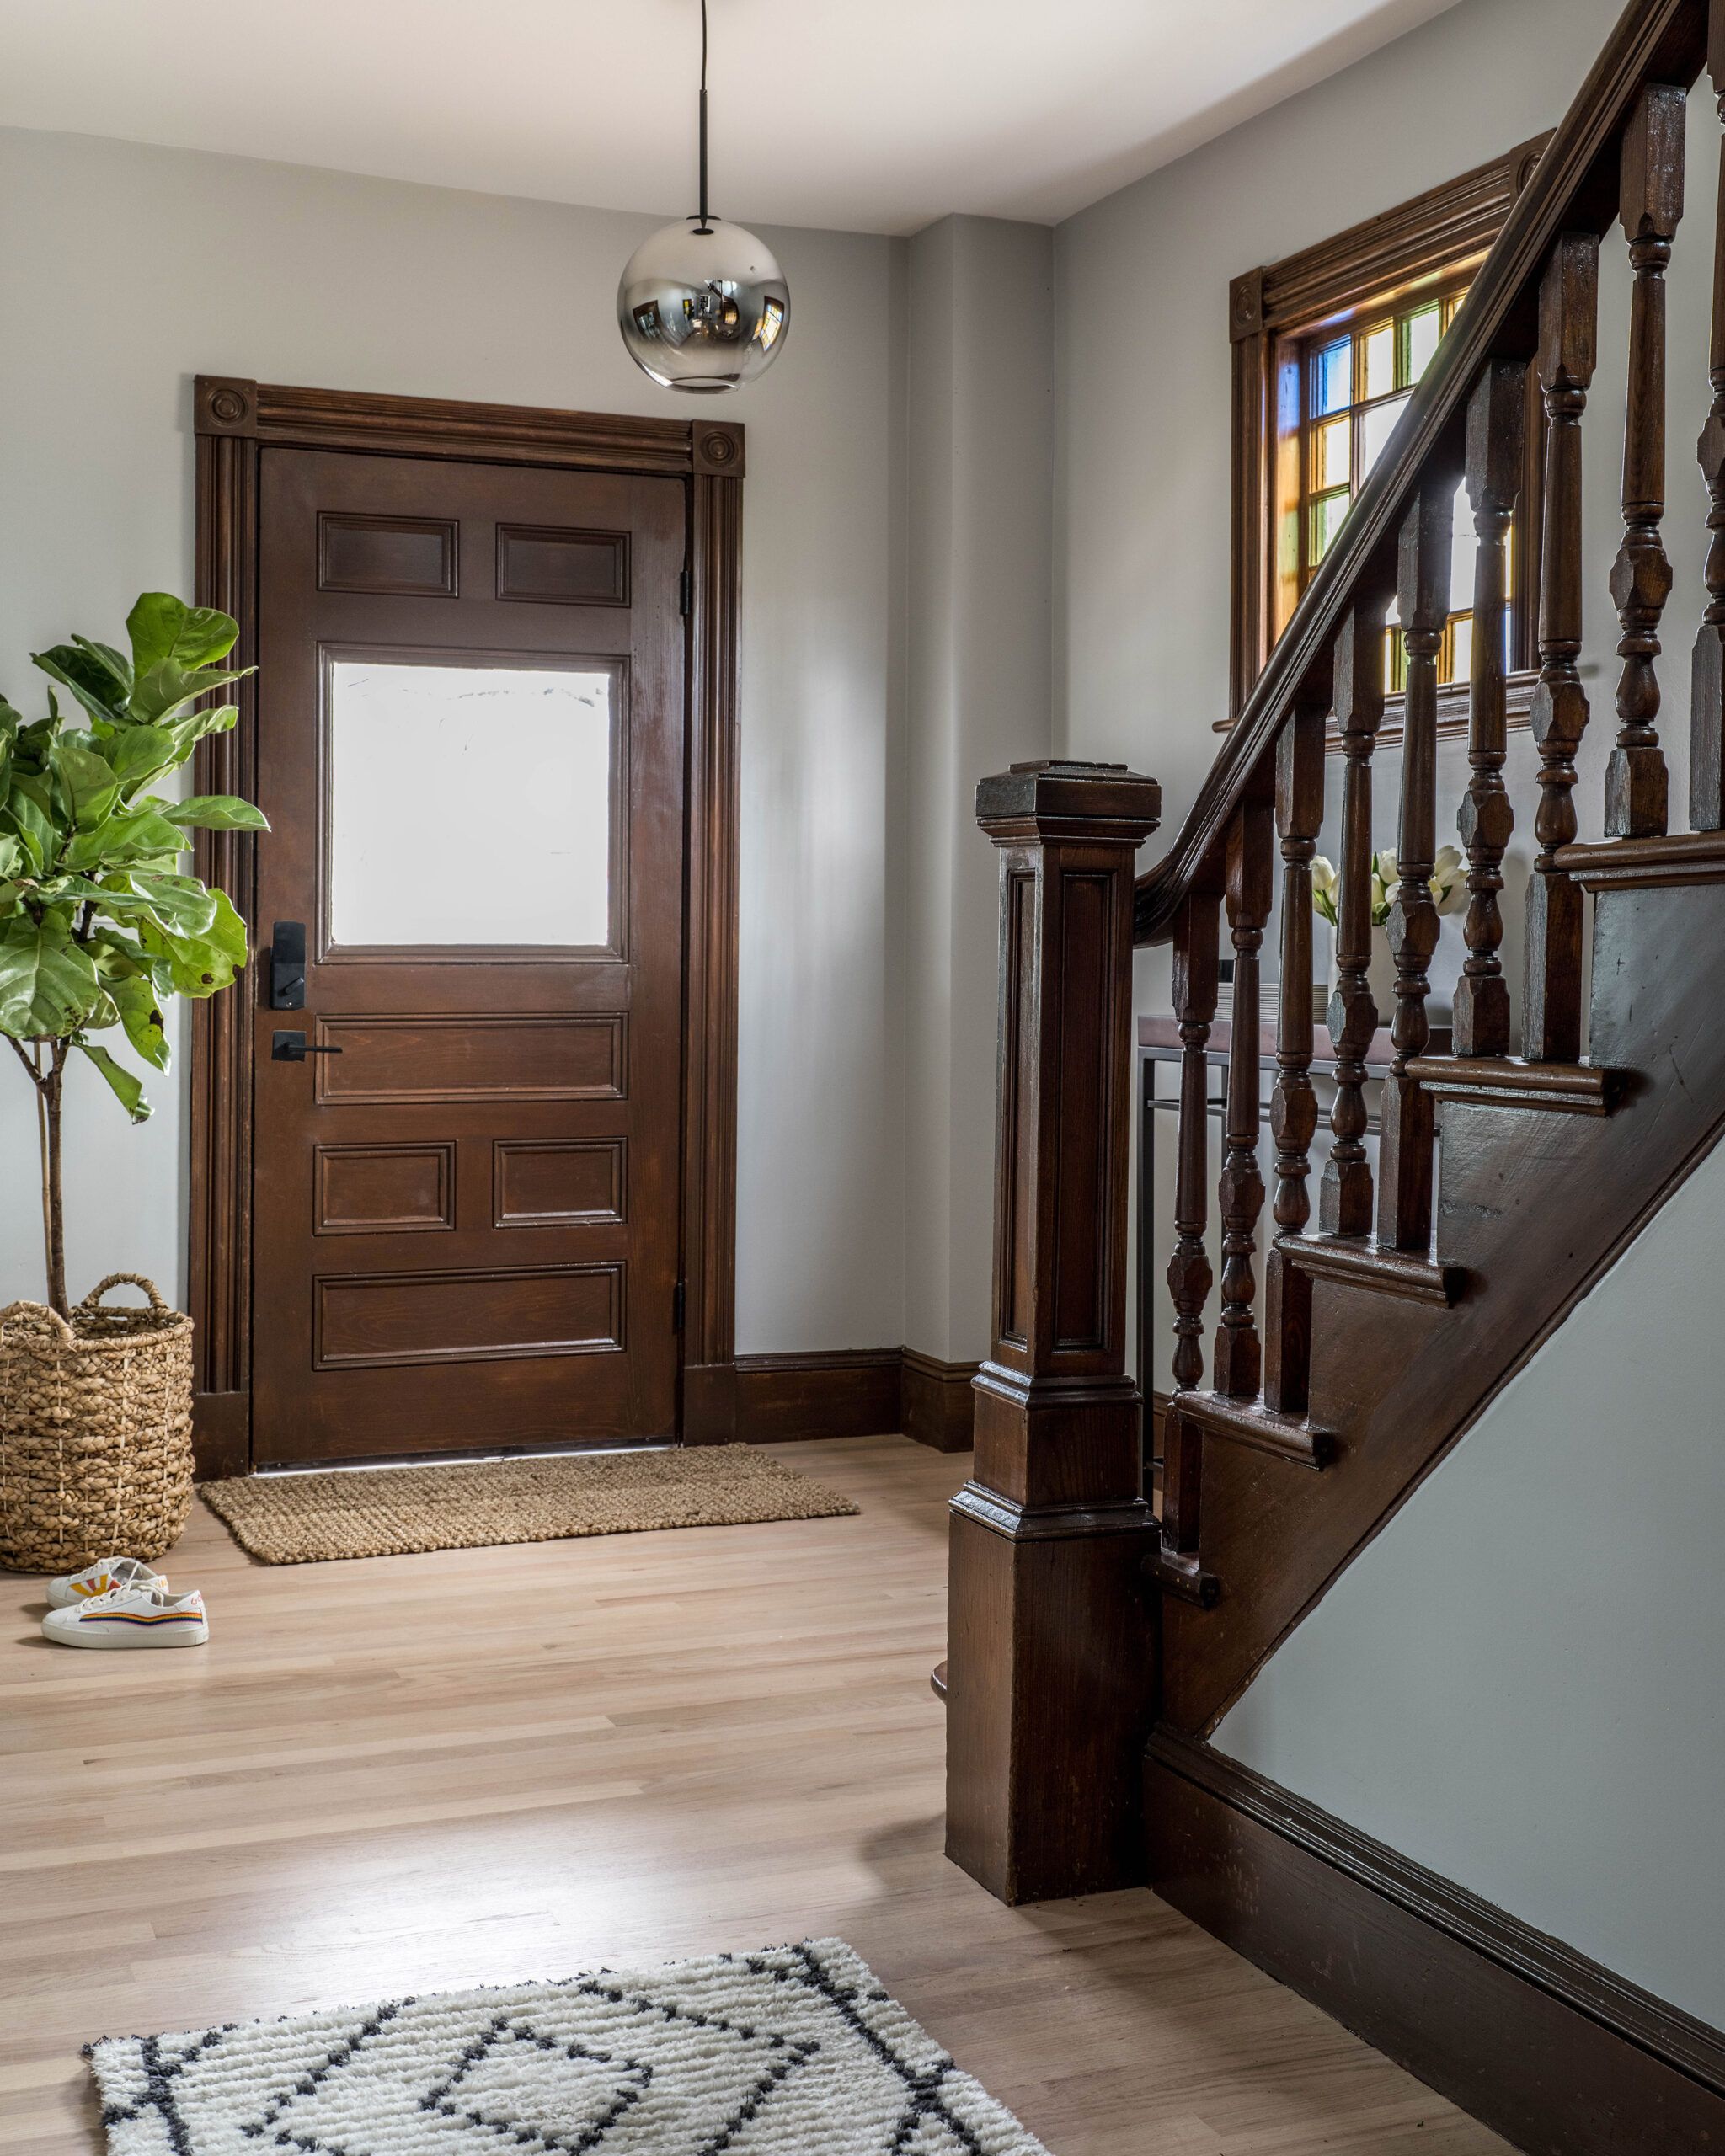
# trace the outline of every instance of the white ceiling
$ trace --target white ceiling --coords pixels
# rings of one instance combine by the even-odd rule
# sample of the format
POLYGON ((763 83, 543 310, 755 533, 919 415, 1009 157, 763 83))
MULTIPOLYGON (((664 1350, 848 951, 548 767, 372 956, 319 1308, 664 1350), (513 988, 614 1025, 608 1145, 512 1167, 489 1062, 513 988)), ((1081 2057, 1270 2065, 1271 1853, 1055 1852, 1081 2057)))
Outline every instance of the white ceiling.
MULTIPOLYGON (((1054 221, 1443 11, 1454 0, 712 0, 713 206, 738 219, 904 233, 953 211, 1054 221)), ((92 133, 574 203, 678 214, 692 208, 697 0, 0 0, 0 124, 92 133)))

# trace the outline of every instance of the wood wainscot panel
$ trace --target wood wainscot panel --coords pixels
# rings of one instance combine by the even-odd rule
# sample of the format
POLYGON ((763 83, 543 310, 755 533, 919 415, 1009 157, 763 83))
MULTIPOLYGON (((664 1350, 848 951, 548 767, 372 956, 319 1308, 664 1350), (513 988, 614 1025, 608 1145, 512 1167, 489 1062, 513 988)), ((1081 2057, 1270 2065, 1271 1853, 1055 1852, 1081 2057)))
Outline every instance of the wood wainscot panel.
POLYGON ((569 1015, 334 1017, 318 1022, 318 1041, 341 1053, 319 1059, 316 1079, 318 1101, 361 1102, 450 1102, 487 1098, 617 1099, 627 1096, 627 1015, 617 1013, 569 1015))
POLYGON ((322 590, 414 596, 455 597, 458 590, 458 523, 454 520, 406 518, 326 512, 319 515, 318 528, 318 588, 322 590))
POLYGON ((500 1271, 322 1276, 316 1281, 314 1366, 319 1369, 601 1352, 622 1347, 625 1268, 617 1262, 500 1271))
POLYGON ((627 531, 566 530, 517 525, 499 525, 497 532, 496 588, 499 599, 577 605, 626 606, 630 603, 630 542, 627 531))
POLYGON ((451 1230, 455 1227, 455 1145, 448 1140, 419 1144, 317 1145, 314 1153, 313 1232, 322 1235, 451 1230))
POLYGON ((618 1223, 627 1219, 627 1141, 620 1137, 593 1139, 496 1139, 493 1145, 494 1224, 499 1228, 618 1223))

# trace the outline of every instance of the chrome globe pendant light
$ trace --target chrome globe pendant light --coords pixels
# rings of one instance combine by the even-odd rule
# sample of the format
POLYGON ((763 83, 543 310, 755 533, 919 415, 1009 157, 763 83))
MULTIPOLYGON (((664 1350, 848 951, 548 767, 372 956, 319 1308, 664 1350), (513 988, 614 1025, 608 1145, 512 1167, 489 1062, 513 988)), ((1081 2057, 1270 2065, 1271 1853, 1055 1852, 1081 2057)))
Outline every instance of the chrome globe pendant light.
POLYGON ((743 227, 709 216, 708 183, 708 0, 701 0, 702 44, 698 144, 699 206, 696 215, 654 232, 634 253, 623 272, 617 296, 618 320, 624 343, 637 364, 655 382, 674 390, 708 394, 734 389, 763 372, 782 348, 789 323, 789 296, 779 264, 762 241, 743 227))

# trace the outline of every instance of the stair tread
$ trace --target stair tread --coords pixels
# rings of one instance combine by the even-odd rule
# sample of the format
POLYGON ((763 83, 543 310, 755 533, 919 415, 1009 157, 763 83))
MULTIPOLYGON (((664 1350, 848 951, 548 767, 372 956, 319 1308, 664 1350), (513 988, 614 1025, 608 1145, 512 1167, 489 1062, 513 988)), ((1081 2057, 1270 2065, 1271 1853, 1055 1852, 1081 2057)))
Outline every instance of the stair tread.
POLYGON ((1409 1059, 1408 1072, 1435 1100, 1559 1113, 1603 1115, 1610 1113, 1622 1094, 1626 1073, 1608 1067, 1585 1063, 1531 1062, 1518 1057, 1476 1058, 1424 1055, 1409 1059))
POLYGON ((1692 885, 1725 880, 1725 830, 1673 833, 1661 836, 1580 842, 1557 850, 1557 866, 1589 891, 1692 885))
POLYGON ((1466 1282, 1464 1268, 1439 1262, 1429 1252, 1402 1251, 1381 1246, 1375 1238, 1317 1235, 1279 1238, 1278 1246, 1304 1270, 1319 1278, 1350 1283, 1418 1300, 1450 1305, 1456 1300, 1466 1282))
POLYGON ((1322 1468, 1334 1456, 1334 1444, 1328 1433, 1314 1427, 1307 1417, 1273 1410, 1260 1397, 1237 1399, 1210 1390, 1179 1393, 1172 1397, 1168 1412, 1182 1413, 1199 1424, 1207 1433, 1234 1440, 1309 1467, 1322 1468))

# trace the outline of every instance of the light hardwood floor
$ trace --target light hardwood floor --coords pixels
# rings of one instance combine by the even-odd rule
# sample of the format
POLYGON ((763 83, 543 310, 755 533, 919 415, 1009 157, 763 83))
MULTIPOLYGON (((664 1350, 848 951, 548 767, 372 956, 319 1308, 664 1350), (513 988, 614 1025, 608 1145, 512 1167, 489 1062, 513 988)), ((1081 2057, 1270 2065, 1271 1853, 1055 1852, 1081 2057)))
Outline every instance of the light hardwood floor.
POLYGON ((942 1714, 927 1678, 943 1648, 945 1503, 965 1465, 890 1438, 782 1448, 783 1457, 857 1497, 862 1517, 271 1569, 253 1564, 200 1506, 168 1568, 207 1594, 214 1636, 206 1650, 124 1656, 79 1653, 42 1642, 33 1583, 0 1577, 0 2151, 84 2156, 101 2143, 79 2046, 101 2033, 151 2032, 441 1988, 564 1974, 606 1960, 685 1955, 836 1933, 849 1940, 911 2010, 1060 2156, 1486 2156, 1505 2145, 1141 1891, 1007 1911, 941 1856, 942 1714))

